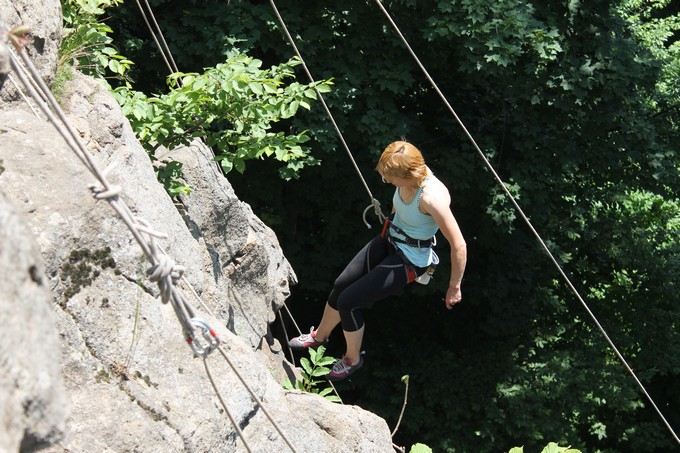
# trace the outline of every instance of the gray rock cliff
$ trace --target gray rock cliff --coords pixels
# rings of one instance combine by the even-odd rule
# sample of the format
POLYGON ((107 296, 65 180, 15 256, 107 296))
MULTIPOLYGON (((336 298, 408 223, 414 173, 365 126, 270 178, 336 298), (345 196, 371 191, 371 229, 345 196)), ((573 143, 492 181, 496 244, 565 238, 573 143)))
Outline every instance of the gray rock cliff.
MULTIPOLYGON (((115 164, 107 179, 124 189, 121 196, 132 212, 167 237, 157 240, 167 255, 186 269, 179 287, 199 314, 216 331, 228 361, 216 350, 206 358, 194 357, 171 305, 161 303, 158 287, 146 277, 150 265, 126 225, 105 200, 96 201, 87 186, 96 181, 49 121, 31 111, 5 75, 0 74, 0 318, 4 323, 5 340, 0 350, 0 453, 21 451, 78 452, 231 452, 246 451, 219 399, 223 400, 253 452, 291 451, 284 439, 238 378, 242 377, 297 451, 336 452, 393 452, 389 430, 384 420, 358 407, 331 403, 316 395, 282 390, 282 381, 295 372, 268 330, 297 280, 272 231, 237 196, 211 160, 210 150, 198 140, 186 148, 165 151, 184 164, 185 177, 195 190, 176 204, 156 181, 150 159, 135 138, 120 109, 106 89, 93 79, 76 74, 60 99, 61 106, 100 170, 115 164)), ((46 81, 54 79, 61 26, 59 2, 20 0, 8 4, 0 3, 0 21, 8 27, 29 23, 35 33, 27 51, 46 81)))

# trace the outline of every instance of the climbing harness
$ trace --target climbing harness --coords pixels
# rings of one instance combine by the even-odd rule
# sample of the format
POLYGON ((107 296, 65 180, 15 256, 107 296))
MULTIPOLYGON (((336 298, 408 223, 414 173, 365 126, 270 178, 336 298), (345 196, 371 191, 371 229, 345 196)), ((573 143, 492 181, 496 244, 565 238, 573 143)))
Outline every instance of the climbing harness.
POLYGON ((426 240, 421 240, 412 238, 402 229, 392 222, 393 213, 385 219, 380 235, 385 238, 400 256, 405 263, 407 275, 407 283, 417 282, 426 286, 431 279, 439 262, 438 256, 434 253, 434 260, 427 268, 425 272, 418 276, 414 266, 410 262, 396 244, 396 242, 403 243, 413 247, 424 248, 429 248, 436 245, 436 236, 426 240), (404 238, 391 234, 391 229, 404 238))
POLYGON ((421 239, 415 239, 410 236, 402 229, 392 222, 391 219, 386 220, 388 223, 387 234, 390 239, 395 242, 403 243, 409 246, 419 248, 430 248, 436 244, 436 237, 434 236, 431 238, 423 240, 421 239), (390 230, 394 230, 400 236, 396 236, 390 233, 390 230))
POLYGON ((454 117, 485 164, 536 238, 572 292, 582 305, 598 328, 609 345, 625 368, 633 378, 643 393, 676 441, 680 445, 680 439, 662 413, 644 386, 598 320, 549 249, 544 241, 525 214, 516 200, 482 151, 457 114, 418 57, 380 0, 374 0, 383 13, 416 63, 450 112, 454 117))

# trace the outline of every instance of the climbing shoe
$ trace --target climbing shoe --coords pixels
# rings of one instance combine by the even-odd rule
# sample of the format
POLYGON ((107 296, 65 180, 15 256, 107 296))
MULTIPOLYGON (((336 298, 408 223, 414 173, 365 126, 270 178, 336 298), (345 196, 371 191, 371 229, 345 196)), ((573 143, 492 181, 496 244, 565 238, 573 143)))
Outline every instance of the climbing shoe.
POLYGON ((354 364, 348 359, 344 356, 340 359, 334 364, 330 373, 325 376, 326 380, 331 381, 340 381, 345 379, 358 370, 362 366, 364 362, 363 353, 361 353, 358 363, 354 364))
POLYGON ((297 337, 290 339, 288 343, 289 347, 293 349, 306 349, 310 347, 314 347, 328 343, 328 339, 322 342, 316 340, 316 332, 312 326, 309 334, 303 334, 297 337))

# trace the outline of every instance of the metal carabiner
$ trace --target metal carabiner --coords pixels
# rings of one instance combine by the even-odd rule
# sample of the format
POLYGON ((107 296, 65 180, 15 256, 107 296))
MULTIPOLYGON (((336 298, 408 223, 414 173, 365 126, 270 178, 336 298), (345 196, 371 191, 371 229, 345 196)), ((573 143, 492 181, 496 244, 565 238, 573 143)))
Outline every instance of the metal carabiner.
POLYGON ((194 328, 188 335, 186 339, 193 351, 195 356, 201 356, 206 357, 215 349, 219 346, 220 341, 213 329, 209 325, 207 322, 199 318, 191 318, 190 322, 194 328), (200 329, 201 335, 196 334, 200 329))

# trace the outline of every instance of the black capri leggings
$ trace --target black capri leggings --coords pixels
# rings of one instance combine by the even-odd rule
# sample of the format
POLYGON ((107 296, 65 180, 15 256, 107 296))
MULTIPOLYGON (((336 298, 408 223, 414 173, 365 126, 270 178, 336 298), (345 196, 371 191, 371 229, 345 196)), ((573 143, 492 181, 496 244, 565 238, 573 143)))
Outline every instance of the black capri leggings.
MULTIPOLYGON (((328 299, 329 306, 339 311, 343 330, 351 332, 359 330, 365 324, 361 308, 397 292, 409 283, 406 263, 391 244, 383 236, 378 236, 367 244, 351 261, 336 280, 328 299)), ((413 267, 409 262, 408 266, 414 269, 417 275, 421 275, 427 268, 413 267)))

